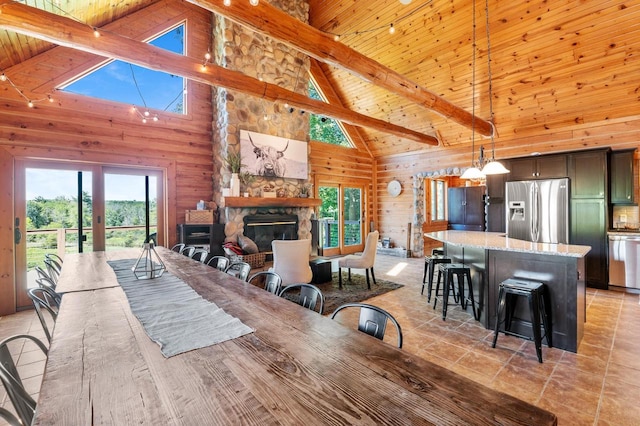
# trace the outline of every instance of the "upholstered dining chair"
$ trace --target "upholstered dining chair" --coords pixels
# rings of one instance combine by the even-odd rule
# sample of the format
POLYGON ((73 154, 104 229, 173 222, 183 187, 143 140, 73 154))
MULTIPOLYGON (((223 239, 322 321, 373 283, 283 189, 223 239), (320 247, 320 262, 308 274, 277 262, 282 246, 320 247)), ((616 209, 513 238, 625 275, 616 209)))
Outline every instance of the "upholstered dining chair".
POLYGON ((300 284, 292 284, 285 287, 280 291, 279 296, 291 300, 308 309, 315 311, 318 305, 318 313, 323 315, 324 305, 324 296, 319 288, 311 284, 298 283, 300 284))
POLYGON ((373 231, 367 235, 364 249, 361 255, 354 254, 352 255, 348 255, 338 259, 339 288, 342 289, 342 268, 348 268, 348 279, 351 280, 351 269, 365 269, 367 285, 368 289, 370 289, 369 271, 371 272, 371 276, 375 285, 374 266, 379 235, 379 231, 373 231))
POLYGON ((282 285, 284 286, 295 283, 309 283, 313 277, 311 268, 309 264, 309 260, 311 248, 311 239, 300 239, 298 240, 276 240, 272 241, 273 265, 269 270, 278 274, 282 279, 282 285))
POLYGON ((338 306, 331 316, 331 319, 335 319, 338 313, 344 309, 351 308, 360 308, 358 326, 358 330, 366 333, 383 341, 386 330, 387 323, 390 322, 395 325, 397 336, 397 344, 398 348, 402 348, 403 339, 400 325, 394 317, 387 311, 374 305, 362 303, 349 303, 338 306))
POLYGON ((265 290, 276 295, 280 292, 282 280, 280 276, 277 273, 269 271, 261 271, 252 275, 248 280, 249 283, 262 286, 265 290))
MULTIPOLYGON (((38 339, 29 335, 14 335, 3 340, 0 344, 0 379, 3 383, 7 394, 13 405, 17 416, 23 425, 28 425, 32 424, 33 419, 36 407, 36 402, 25 389, 19 374, 9 346, 10 343, 22 339, 30 340, 47 356, 48 350, 44 344, 38 339)), ((28 343, 22 342, 23 345, 28 343)))
POLYGON ((229 258, 222 256, 212 256, 206 263, 206 264, 224 272, 226 270, 230 263, 229 258))
POLYGON ((232 262, 225 271, 228 274, 236 277, 244 281, 248 280, 251 269, 250 263, 242 262, 232 262))

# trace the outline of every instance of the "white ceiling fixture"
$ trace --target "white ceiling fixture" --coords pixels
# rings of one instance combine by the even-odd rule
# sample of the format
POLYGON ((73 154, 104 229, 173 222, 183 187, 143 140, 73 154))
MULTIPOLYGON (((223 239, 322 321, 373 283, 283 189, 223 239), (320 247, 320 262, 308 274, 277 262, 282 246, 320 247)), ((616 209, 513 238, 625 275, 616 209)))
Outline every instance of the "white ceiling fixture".
POLYGON ((400 3, 404 5, 406 5, 410 4, 412 0, 400 0, 400 3))

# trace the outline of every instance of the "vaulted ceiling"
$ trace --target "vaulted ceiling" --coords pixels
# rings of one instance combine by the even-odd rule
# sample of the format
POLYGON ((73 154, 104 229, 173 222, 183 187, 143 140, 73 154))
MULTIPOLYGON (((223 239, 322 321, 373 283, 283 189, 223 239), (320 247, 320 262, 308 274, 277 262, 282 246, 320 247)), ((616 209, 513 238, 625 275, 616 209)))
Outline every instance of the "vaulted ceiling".
MULTIPOLYGON (((637 117, 640 98, 640 0, 587 2, 580 0, 509 2, 489 0, 490 52, 487 48, 485 1, 475 0, 476 25, 475 86, 473 76, 473 2, 466 0, 414 0, 406 6, 395 0, 309 0, 309 24, 332 38, 338 35, 340 44, 380 64, 381 68, 405 78, 406 89, 425 90, 466 113, 475 113, 477 126, 491 119, 489 92, 491 82, 493 120, 496 124, 498 149, 511 154, 527 141, 534 141, 546 136, 562 142, 563 132, 571 132, 576 125, 637 117), (491 55, 491 81, 489 77, 487 56, 491 55)), ((361 114, 437 138, 444 148, 470 146, 472 135, 469 123, 461 123, 380 84, 387 74, 379 73, 366 80, 348 67, 351 57, 339 58, 345 64, 321 63, 321 68, 345 107, 361 114)), ((159 1, 155 0, 133 0, 117 2, 102 0, 26 0, 26 4, 77 20, 90 26, 100 27, 159 1)), ((48 42, 0 29, 0 68, 5 71, 55 46, 48 42)), ((360 132, 373 156, 384 156, 407 152, 440 149, 384 131, 360 126, 360 132)), ((231 0, 235 5, 245 1, 247 13, 254 10, 246 0, 231 0)), ((344 51, 328 45, 324 47, 331 53, 344 51)), ((271 4, 278 6, 287 1, 274 0, 271 4)), ((476 131, 476 144, 483 137, 476 131)), ((210 2, 222 6, 222 0, 210 2)))

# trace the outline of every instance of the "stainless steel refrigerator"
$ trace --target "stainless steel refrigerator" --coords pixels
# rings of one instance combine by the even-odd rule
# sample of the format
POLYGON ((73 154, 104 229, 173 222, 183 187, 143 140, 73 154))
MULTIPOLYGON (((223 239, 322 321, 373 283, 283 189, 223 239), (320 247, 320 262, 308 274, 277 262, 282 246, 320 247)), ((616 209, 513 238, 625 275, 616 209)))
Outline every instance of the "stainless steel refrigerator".
POLYGON ((506 182, 506 230, 509 237, 528 241, 546 243, 568 243, 569 231, 569 178, 506 182))

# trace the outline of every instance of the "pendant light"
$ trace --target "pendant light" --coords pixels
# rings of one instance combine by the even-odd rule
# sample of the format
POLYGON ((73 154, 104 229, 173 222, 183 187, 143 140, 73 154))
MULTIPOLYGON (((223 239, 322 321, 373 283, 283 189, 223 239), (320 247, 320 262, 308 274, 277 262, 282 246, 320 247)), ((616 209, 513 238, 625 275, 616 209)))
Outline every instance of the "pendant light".
MULTIPOLYGON (((489 13, 488 0, 485 0, 486 29, 487 45, 488 82, 489 96, 490 121, 492 129, 491 136, 491 157, 487 164, 483 167, 482 172, 485 175, 504 174, 509 173, 509 170, 504 167, 501 163, 495 160, 495 141, 494 139, 496 130, 493 123, 494 119, 492 100, 492 85, 491 62, 490 32, 489 21, 489 13)), ((474 34, 475 32, 475 23, 474 25, 474 34)))
POLYGON ((475 158, 475 121, 476 117, 475 112, 475 84, 476 74, 475 70, 476 54, 476 25, 475 0, 473 2, 472 15, 473 13, 472 46, 473 51, 472 60, 472 152, 471 167, 467 168, 461 176, 460 179, 481 179, 485 178, 484 173, 480 170, 481 164, 476 165, 475 158))

